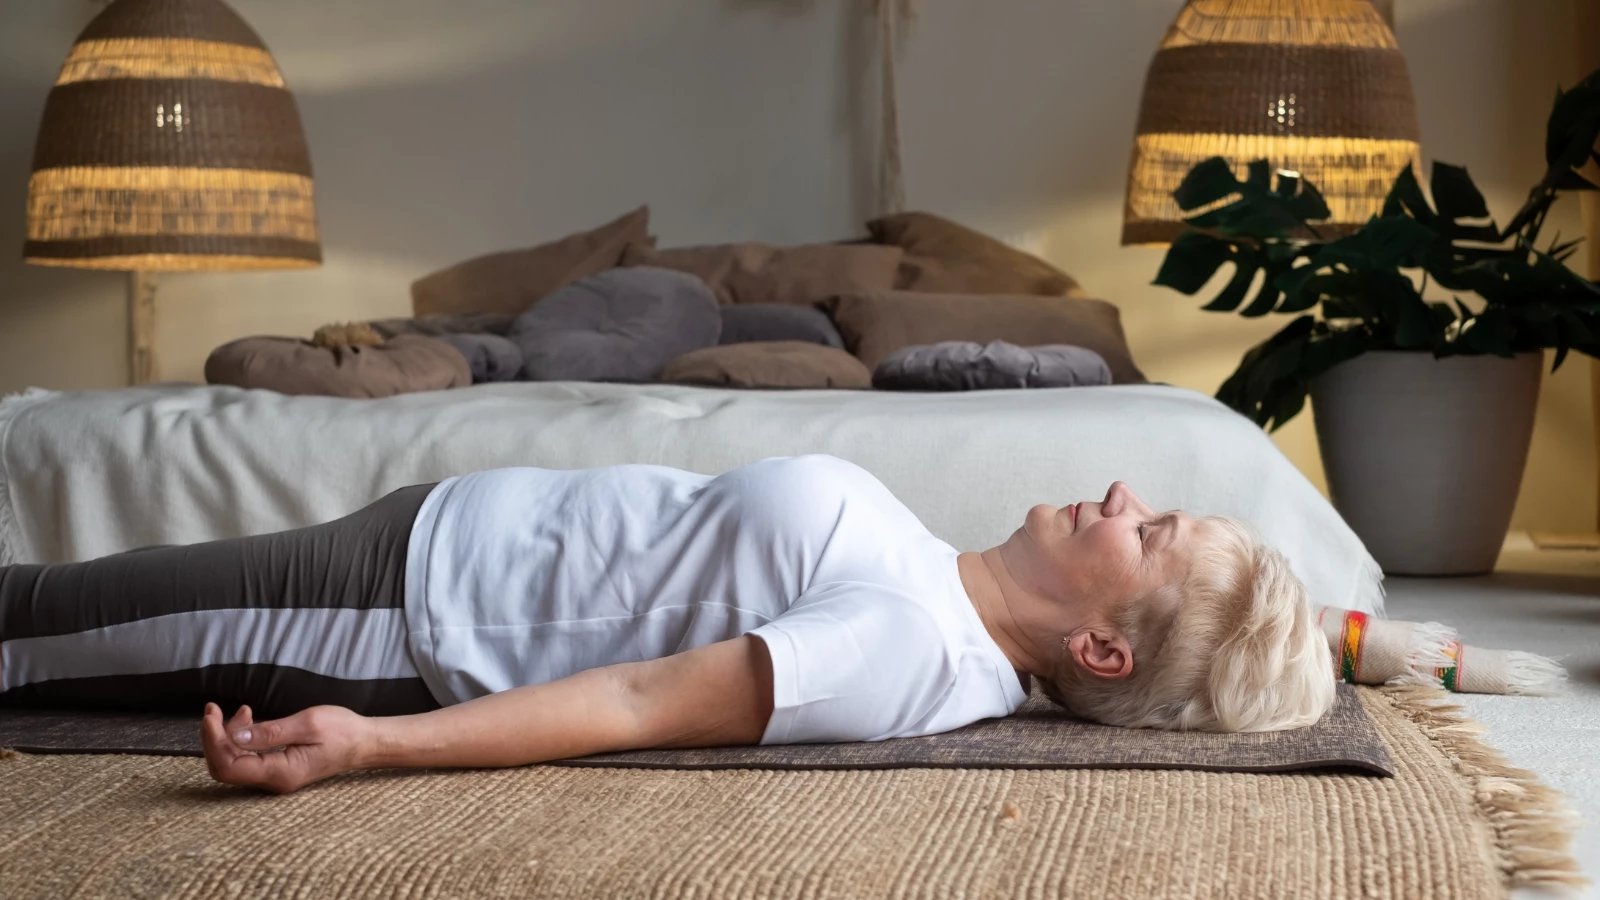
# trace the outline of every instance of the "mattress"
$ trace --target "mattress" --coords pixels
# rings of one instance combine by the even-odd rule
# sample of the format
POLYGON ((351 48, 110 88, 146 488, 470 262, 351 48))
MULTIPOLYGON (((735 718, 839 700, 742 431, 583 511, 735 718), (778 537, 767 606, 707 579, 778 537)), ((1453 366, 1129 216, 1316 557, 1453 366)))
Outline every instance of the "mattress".
POLYGON ((1359 540, 1325 499, 1253 424, 1205 395, 1171 386, 1142 385, 926 394, 861 391, 751 391, 676 386, 554 382, 501 384, 372 400, 293 396, 224 387, 166 385, 109 391, 28 393, 0 401, 0 563, 77 561, 146 545, 187 543, 305 526, 346 515, 396 488, 494 467, 533 466, 559 469, 646 462, 714 474, 767 457, 827 452, 874 472, 935 534, 962 550, 981 550, 1005 540, 1033 504, 1100 499, 1113 480, 1127 481, 1151 506, 1240 517, 1286 555, 1317 603, 1381 613, 1381 572, 1359 540))

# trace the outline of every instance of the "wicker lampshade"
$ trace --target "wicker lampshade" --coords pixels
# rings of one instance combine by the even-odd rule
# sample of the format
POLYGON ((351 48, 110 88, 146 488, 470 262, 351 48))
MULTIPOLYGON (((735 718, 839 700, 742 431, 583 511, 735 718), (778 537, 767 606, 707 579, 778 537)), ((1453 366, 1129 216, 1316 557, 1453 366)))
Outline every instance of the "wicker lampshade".
POLYGON ((320 264, 321 254, 314 208, 310 159, 297 108, 271 55, 255 32, 222 0, 116 0, 80 33, 48 97, 38 137, 28 195, 25 260, 36 264, 137 271, 305 267, 320 264))
POLYGON ((1126 193, 1122 243, 1168 243, 1185 229, 1172 193, 1189 169, 1204 159, 1220 155, 1235 164, 1242 178, 1247 162, 1264 157, 1276 168, 1296 171, 1322 191, 1332 213, 1327 232, 1349 231, 1377 212, 1394 179, 1407 163, 1419 162, 1419 137, 1413 96, 1405 62, 1392 33, 1368 0, 1188 0, 1167 32, 1146 76, 1126 193))

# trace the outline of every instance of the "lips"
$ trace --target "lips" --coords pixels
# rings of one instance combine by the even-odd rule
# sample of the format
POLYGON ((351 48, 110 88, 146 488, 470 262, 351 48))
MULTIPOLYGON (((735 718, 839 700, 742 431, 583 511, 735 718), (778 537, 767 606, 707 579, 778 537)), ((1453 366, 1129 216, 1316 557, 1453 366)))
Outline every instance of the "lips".
POLYGON ((1079 510, 1078 504, 1074 503, 1069 505, 1068 508, 1072 529, 1075 533, 1079 510))

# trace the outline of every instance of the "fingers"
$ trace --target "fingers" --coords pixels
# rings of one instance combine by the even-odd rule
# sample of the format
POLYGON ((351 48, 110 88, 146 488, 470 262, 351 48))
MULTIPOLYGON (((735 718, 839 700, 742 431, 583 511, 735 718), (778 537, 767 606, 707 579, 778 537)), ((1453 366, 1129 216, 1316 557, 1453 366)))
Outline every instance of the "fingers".
POLYGON ((213 703, 206 703, 201 725, 201 736, 203 745, 208 746, 214 745, 220 749, 231 741, 225 728, 220 707, 213 703))
POLYGON ((292 791, 303 783, 293 772, 285 754, 278 753, 260 754, 246 752, 220 759, 210 766, 212 778, 223 783, 248 787, 257 787, 281 793, 292 791))
POLYGON ((209 771, 212 777, 220 781, 229 781, 225 776, 231 765, 232 760, 242 753, 233 743, 225 729, 220 708, 209 702, 205 708, 200 731, 201 742, 209 771))
POLYGON ((253 715, 249 705, 242 705, 236 711, 233 717, 229 719, 225 727, 227 731, 231 734, 243 728, 250 726, 253 722, 253 715))
POLYGON ((246 706, 225 722, 221 708, 208 702, 203 713, 200 736, 209 772, 216 781, 231 785, 259 788, 280 794, 292 792, 310 783, 339 773, 343 769, 327 758, 326 748, 318 745, 321 738, 320 716, 314 708, 283 719, 260 723, 253 722, 253 713, 246 706), (238 735, 250 732, 248 740, 241 742, 238 735), (281 748, 282 752, 264 752, 281 748))
POLYGON ((250 723, 231 732, 232 742, 242 749, 260 752, 288 745, 314 743, 320 741, 320 733, 309 711, 302 711, 286 718, 256 723, 250 723))
MULTIPOLYGON (((217 781, 232 785, 263 788, 280 793, 295 790, 302 782, 287 763, 284 754, 269 754, 264 756, 239 747, 224 723, 221 709, 214 704, 207 703, 201 726, 201 739, 209 774, 217 781)), ((242 714, 244 725, 250 725, 248 710, 241 710, 226 725, 230 726, 240 722, 242 714)))
POLYGON ((216 703, 206 703, 201 728, 202 747, 213 746, 217 751, 235 755, 245 751, 236 744, 232 736, 236 730, 247 728, 252 724, 252 715, 248 706, 243 706, 224 724, 221 708, 216 703))

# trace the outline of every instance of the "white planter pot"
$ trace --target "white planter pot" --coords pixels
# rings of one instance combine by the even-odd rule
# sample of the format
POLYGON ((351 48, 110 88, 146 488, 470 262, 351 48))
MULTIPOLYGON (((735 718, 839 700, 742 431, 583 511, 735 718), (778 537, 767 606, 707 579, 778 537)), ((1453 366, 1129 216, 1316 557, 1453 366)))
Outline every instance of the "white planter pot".
POLYGON ((1531 437, 1542 373, 1543 353, 1528 353, 1511 360, 1487 355, 1435 359, 1429 352, 1370 352, 1338 366, 1313 381, 1310 392, 1316 429, 1332 502, 1387 573, 1407 575, 1458 575, 1492 572, 1503 543, 1521 483, 1531 437))

